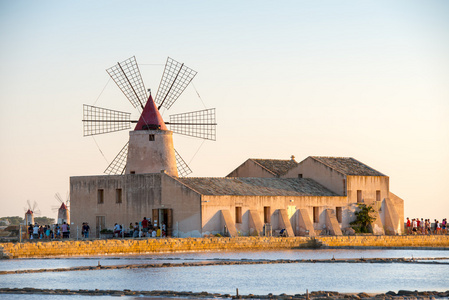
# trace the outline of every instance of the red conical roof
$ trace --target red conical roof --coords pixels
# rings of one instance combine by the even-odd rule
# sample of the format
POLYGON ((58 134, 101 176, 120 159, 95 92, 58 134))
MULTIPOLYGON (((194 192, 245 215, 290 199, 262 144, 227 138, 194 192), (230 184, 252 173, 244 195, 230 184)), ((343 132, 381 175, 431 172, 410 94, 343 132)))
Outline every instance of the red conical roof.
POLYGON ((151 95, 150 95, 138 122, 134 130, 147 130, 152 128, 145 125, 154 125, 158 126, 159 125, 161 130, 167 130, 167 128, 161 116, 153 99, 151 95))
POLYGON ((67 210, 67 205, 66 207, 65 203, 62 203, 59 209, 60 210, 67 210))

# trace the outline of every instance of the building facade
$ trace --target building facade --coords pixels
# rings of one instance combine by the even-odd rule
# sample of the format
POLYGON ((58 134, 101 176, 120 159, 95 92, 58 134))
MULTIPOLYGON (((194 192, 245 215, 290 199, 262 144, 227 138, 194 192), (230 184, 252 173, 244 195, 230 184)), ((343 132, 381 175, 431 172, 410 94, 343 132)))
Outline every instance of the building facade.
POLYGON ((374 206, 376 213, 376 221, 373 227, 374 234, 401 234, 403 230, 403 200, 389 192, 389 177, 351 158, 319 157, 309 157, 299 163, 293 160, 271 160, 249 159, 226 177, 218 178, 179 178, 164 171, 158 173, 71 177, 70 181, 71 199, 71 220, 76 226, 89 221, 94 235, 98 235, 101 229, 112 229, 115 223, 123 224, 125 228, 131 223, 139 222, 145 217, 150 218, 153 225, 157 226, 166 225, 168 235, 178 237, 198 237, 213 234, 227 234, 231 236, 264 235, 269 228, 270 233, 278 234, 281 229, 285 229, 288 236, 312 236, 320 234, 342 235, 351 233, 349 222, 354 220, 358 202, 374 206))

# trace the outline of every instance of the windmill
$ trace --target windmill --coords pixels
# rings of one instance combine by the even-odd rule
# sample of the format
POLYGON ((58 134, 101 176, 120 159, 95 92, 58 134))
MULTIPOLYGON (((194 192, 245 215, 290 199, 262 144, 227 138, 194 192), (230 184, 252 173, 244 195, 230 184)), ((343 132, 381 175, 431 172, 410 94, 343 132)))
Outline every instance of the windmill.
POLYGON ((183 177, 193 172, 173 147, 172 133, 208 140, 216 140, 216 131, 215 108, 171 115, 168 122, 164 122, 159 111, 162 107, 168 110, 176 101, 193 79, 197 72, 178 62, 168 57, 155 99, 153 100, 150 89, 148 94, 141 76, 135 57, 134 56, 117 64, 106 70, 129 101, 140 113, 140 120, 130 120, 130 113, 87 105, 83 105, 83 128, 84 136, 89 136, 131 129, 131 123, 136 123, 134 130, 130 132, 130 139, 120 151, 103 173, 110 175, 119 174, 149 173, 158 172, 164 170, 171 175, 183 177))
POLYGON ((53 207, 52 209, 58 211, 57 224, 62 224, 65 222, 70 225, 70 212, 69 207, 70 200, 68 192, 67 194, 65 203, 62 197, 59 193, 55 193, 55 197, 61 205, 53 207))
POLYGON ((25 225, 34 225, 34 216, 40 214, 40 210, 38 208, 37 202, 35 201, 33 202, 33 206, 30 201, 31 200, 27 200, 27 206, 25 209, 24 207, 25 215, 24 221, 25 225))

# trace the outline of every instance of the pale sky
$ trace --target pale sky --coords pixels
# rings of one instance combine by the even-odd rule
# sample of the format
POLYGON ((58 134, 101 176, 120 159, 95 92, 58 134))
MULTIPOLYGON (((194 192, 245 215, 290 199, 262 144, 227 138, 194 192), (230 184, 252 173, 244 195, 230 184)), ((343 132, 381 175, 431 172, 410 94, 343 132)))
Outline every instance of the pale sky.
POLYGON ((289 159, 292 154, 300 161, 311 155, 353 157, 390 177, 390 190, 405 200, 405 216, 440 219, 449 215, 449 1, 200 1, 46 1, 0 0, 0 216, 24 215, 27 200, 36 201, 43 215, 56 218, 54 193, 59 192, 64 198, 69 189, 69 176, 100 175, 128 140, 128 131, 93 137, 82 137, 82 105, 86 104, 137 113, 104 70, 132 56, 136 56, 146 87, 156 92, 167 55, 199 72, 192 84, 164 116, 167 120, 169 114, 216 107, 217 111, 217 141, 213 142, 175 136, 175 147, 194 172, 191 177, 224 177, 248 158, 289 159))

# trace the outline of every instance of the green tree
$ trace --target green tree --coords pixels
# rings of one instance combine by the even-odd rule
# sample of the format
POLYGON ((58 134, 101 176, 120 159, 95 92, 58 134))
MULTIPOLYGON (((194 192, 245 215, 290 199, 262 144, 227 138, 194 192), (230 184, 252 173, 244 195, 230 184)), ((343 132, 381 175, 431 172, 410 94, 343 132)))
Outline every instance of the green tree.
POLYGON ((55 223, 55 219, 53 218, 49 218, 44 216, 42 217, 35 217, 34 219, 35 223, 39 224, 40 225, 48 225, 53 224, 55 223))
POLYGON ((8 220, 10 223, 10 225, 18 225, 23 224, 24 220, 22 217, 16 216, 7 216, 9 217, 4 217, 0 218, 0 220, 8 220))
POLYGON ((372 206, 367 205, 363 204, 358 204, 358 209, 355 213, 356 216, 356 220, 350 223, 350 224, 355 231, 361 233, 369 233, 370 231, 370 225, 377 219, 371 214, 375 212, 372 206))

